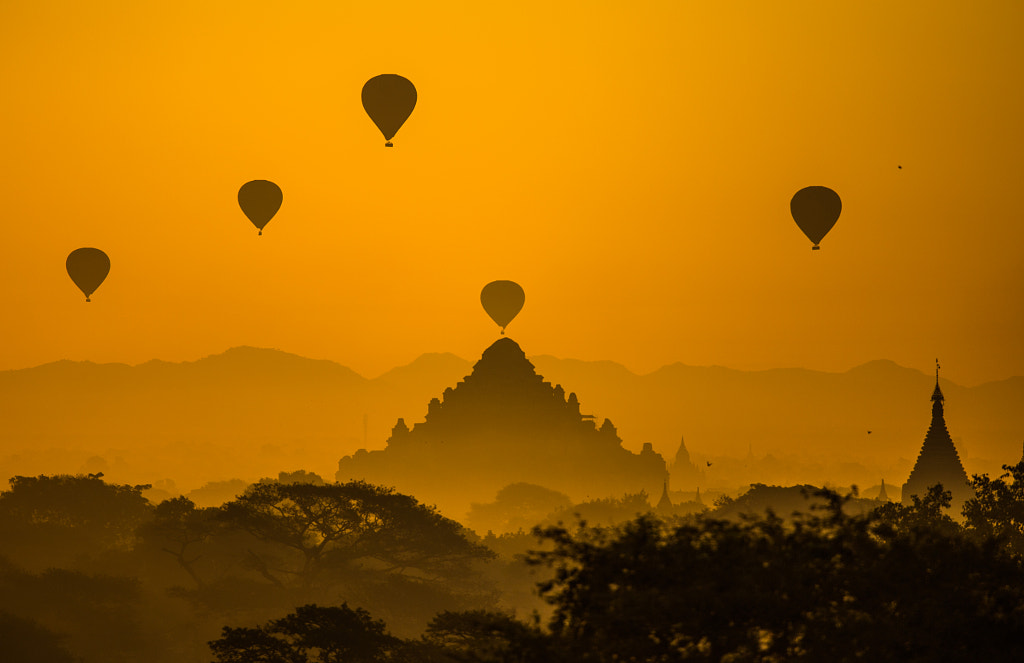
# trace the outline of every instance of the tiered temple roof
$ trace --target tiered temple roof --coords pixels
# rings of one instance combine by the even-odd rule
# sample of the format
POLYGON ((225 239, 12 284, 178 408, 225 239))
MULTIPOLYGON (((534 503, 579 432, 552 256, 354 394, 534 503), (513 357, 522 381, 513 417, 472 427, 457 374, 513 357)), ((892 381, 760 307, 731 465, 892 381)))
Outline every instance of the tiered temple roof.
POLYGON ((963 503, 974 495, 965 470, 947 428, 944 416, 944 397, 938 382, 938 370, 936 370, 936 382, 932 397, 932 420, 914 467, 902 490, 902 503, 906 505, 912 503, 911 496, 924 497, 931 486, 941 483, 944 490, 952 492, 952 507, 950 515, 958 516, 963 503))
POLYGON ((336 479, 343 481, 355 478, 390 485, 458 516, 473 502, 489 502, 501 488, 512 483, 527 482, 562 492, 579 501, 645 491, 652 498, 669 476, 663 459, 647 442, 639 454, 625 449, 614 425, 607 419, 598 427, 593 416, 582 414, 578 396, 543 380, 518 344, 505 336, 485 350, 470 375, 429 402, 424 420, 410 427, 400 418, 383 450, 357 452, 340 460, 336 479))

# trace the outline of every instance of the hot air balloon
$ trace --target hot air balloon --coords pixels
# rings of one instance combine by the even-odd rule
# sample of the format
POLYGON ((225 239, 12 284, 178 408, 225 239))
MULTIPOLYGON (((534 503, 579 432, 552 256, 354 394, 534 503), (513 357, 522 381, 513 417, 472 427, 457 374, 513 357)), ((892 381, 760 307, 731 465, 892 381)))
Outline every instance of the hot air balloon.
POLYGON ((85 294, 87 303, 91 301, 90 296, 105 279, 109 272, 110 266, 110 261, 107 255, 101 250, 94 248, 79 248, 69 254, 66 261, 66 268, 69 275, 78 288, 85 294))
POLYGON ((259 230, 258 234, 262 236, 262 230, 265 226, 275 215, 281 206, 283 199, 283 194, 281 190, 275 183, 265 180, 253 180, 242 185, 238 192, 238 202, 242 210, 249 219, 259 230))
POLYGON ((391 140, 411 114, 416 104, 417 94, 415 87, 407 78, 394 74, 382 74, 372 78, 363 85, 361 97, 364 109, 386 139, 385 147, 393 147, 391 140))
POLYGON ((840 198, 836 192, 826 187, 820 186, 809 186, 798 191, 791 200, 791 213, 798 226, 814 244, 811 250, 820 250, 818 244, 833 227, 840 216, 842 205, 840 198))
POLYGON ((480 299, 485 310, 495 323, 502 328, 502 336, 506 326, 514 319, 521 310, 525 301, 525 294, 523 290, 517 283, 506 280, 498 280, 487 284, 481 291, 480 299))

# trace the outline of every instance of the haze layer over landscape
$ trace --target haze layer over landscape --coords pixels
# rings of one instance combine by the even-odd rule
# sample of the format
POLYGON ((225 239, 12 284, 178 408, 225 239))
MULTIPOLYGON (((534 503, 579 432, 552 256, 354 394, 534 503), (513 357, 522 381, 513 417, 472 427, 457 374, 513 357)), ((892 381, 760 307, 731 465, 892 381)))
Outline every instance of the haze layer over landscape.
MULTIPOLYGON (((29 369, 0 372, 0 418, 6 443, 0 455, 0 476, 103 471, 112 481, 145 482, 186 492, 211 480, 254 479, 301 468, 332 477, 340 458, 362 448, 381 449, 399 417, 411 427, 425 418, 428 402, 470 374, 473 363, 449 354, 428 354, 371 380, 333 362, 312 360, 273 350, 239 347, 192 363, 151 362, 138 366, 60 362, 29 369)), ((668 366, 646 375, 636 375, 618 364, 530 356, 543 379, 578 395, 583 413, 614 422, 625 448, 638 452, 647 442, 671 464, 682 437, 695 460, 716 462, 707 469, 704 487, 733 491, 753 482, 790 484, 828 481, 843 485, 899 484, 906 478, 928 426, 933 376, 880 359, 839 374, 796 369, 747 372, 717 367, 668 366)), ((947 420, 968 472, 992 472, 1020 458, 1024 377, 967 388, 941 379, 947 399, 947 420)), ((696 486, 673 484, 676 489, 693 490, 696 486)))

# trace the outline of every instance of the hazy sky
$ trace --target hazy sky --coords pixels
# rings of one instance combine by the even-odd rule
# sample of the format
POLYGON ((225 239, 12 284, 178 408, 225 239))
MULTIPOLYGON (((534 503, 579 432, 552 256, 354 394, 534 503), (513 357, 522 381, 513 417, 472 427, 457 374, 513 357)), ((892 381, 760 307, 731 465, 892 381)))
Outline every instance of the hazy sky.
POLYGON ((425 352, 451 352, 473 360, 499 333, 478 302, 481 287, 493 279, 514 279, 526 290, 526 306, 507 331, 530 354, 616 360, 641 373, 675 361, 746 368, 795 366, 839 371, 878 357, 928 371, 938 355, 948 378, 967 385, 1024 373, 1024 240, 1020 195, 1024 181, 1024 2, 551 2, 65 2, 10 0, 0 4, 1 186, 5 255, 0 264, 4 318, 0 370, 66 358, 99 361, 192 360, 243 343, 336 360, 370 377, 425 352), (380 73, 399 73, 415 83, 420 101, 390 149, 360 106, 363 82, 380 73), (789 198, 808 184, 832 187, 843 197, 843 216, 815 252, 789 216, 789 198), (273 179, 284 191, 284 204, 261 238, 236 205, 237 189, 249 179, 273 179), (113 261, 110 275, 87 305, 64 271, 65 256, 82 245, 102 248, 113 261))

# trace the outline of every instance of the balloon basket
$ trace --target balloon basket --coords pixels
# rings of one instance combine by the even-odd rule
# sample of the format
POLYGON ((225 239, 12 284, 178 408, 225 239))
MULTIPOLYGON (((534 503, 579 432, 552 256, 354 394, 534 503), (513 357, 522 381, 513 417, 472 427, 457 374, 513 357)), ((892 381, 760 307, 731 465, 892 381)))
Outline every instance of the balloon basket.
POLYGON ((87 304, 88 303, 92 302, 91 301, 91 300, 88 296, 86 299, 87 304))
POLYGON ((258 236, 262 236, 262 231, 261 228, 258 232, 258 236))
POLYGON ((812 250, 820 250, 820 247, 817 245, 816 245, 812 247, 812 250))
POLYGON ((390 141, 386 141, 385 146, 388 147, 392 147, 394 146, 392 142, 390 141))

